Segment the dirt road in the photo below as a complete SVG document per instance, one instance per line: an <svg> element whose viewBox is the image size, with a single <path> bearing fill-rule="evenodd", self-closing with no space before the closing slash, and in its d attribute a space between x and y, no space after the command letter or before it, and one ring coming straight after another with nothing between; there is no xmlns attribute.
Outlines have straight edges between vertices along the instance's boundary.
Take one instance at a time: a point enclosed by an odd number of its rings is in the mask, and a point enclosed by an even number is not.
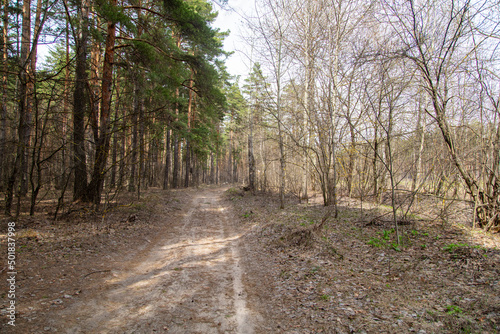
<svg viewBox="0 0 500 334"><path fill-rule="evenodd" d="M223 205L221 198L224 189L203 189L193 195L190 202L178 204L180 213L175 217L165 216L165 233L152 242L151 246L131 260L112 270L112 276L106 283L106 288L73 304L54 317L51 326L60 332L75 333L253 333L259 316L247 300L242 278L245 272L241 265L239 239L244 231L235 225L229 208Z"/></svg>

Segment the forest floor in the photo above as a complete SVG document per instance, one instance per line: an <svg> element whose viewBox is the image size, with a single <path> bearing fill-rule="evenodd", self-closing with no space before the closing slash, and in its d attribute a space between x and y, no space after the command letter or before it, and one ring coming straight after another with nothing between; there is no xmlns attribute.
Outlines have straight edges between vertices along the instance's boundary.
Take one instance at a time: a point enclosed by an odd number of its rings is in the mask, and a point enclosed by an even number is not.
<svg viewBox="0 0 500 334"><path fill-rule="evenodd" d="M46 214L19 218L16 222L17 315L15 328L7 324L7 308L9 301L6 291L7 269L0 264L0 315L0 333L360 333L498 333L500 329L500 237L449 222L414 220L404 221L400 227L401 245L397 246L393 225L378 217L388 208L363 205L352 199L341 201L338 218L329 215L331 209L316 203L302 204L290 198L285 210L279 210L276 196L266 194L253 195L238 188L226 186L164 191L152 188L138 201L133 198L122 197L119 205L110 206L105 216L99 216L76 204L55 222ZM2 254L6 254L6 219L2 219L0 237Z"/></svg>

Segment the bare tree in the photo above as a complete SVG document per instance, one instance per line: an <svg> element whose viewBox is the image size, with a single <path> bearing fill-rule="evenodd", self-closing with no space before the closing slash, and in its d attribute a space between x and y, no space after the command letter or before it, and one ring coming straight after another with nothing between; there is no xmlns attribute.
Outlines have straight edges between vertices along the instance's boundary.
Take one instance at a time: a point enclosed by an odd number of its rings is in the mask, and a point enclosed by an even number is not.
<svg viewBox="0 0 500 334"><path fill-rule="evenodd" d="M454 111L450 104L456 97L452 95L461 69L466 67L466 59L483 43L487 41L486 36L480 43L471 43L471 39L475 18L483 7L482 3L474 3L468 0L454 0L442 6L438 2L424 1L420 2L408 1L402 7L391 2L385 4L391 16L395 18L391 23L395 34L402 46L401 55L412 61L423 80L425 89L432 104L432 110L425 110L436 121L451 158L473 201L478 204L477 209L477 216L480 225L487 229L500 224L499 209L499 198L498 163L493 162L490 172L489 184L481 185L478 180L467 168L463 157L457 146L457 141L452 130L451 118ZM499 143L493 140L493 147Z"/></svg>

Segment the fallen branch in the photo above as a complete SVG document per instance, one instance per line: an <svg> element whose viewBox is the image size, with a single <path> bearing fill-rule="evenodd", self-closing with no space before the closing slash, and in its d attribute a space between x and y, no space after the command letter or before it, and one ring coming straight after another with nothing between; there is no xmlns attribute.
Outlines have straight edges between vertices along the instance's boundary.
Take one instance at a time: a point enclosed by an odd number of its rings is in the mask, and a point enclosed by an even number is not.
<svg viewBox="0 0 500 334"><path fill-rule="evenodd" d="M328 219L331 215L333 211L334 210L329 210L322 219L321 223L314 226L313 226L312 230L315 232L321 231L321 230Z"/></svg>
<svg viewBox="0 0 500 334"><path fill-rule="evenodd" d="M97 270L99 271L94 271L87 274L81 277L84 278L85 278L93 274L98 273L109 272L112 270Z"/></svg>

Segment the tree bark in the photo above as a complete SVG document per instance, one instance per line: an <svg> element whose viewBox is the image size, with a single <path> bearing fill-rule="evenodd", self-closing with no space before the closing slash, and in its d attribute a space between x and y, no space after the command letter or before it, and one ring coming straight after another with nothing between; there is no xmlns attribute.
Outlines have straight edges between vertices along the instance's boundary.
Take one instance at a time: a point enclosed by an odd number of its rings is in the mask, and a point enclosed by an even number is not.
<svg viewBox="0 0 500 334"><path fill-rule="evenodd" d="M99 129L99 139L96 144L95 161L92 179L89 185L89 191L93 203L97 206L99 206L104 183L106 163L109 154L110 138L111 133L110 128L111 94L112 89L113 69L114 48L116 35L116 22L112 21L108 21L107 26L107 32L104 61L102 75L102 90L101 109ZM116 6L118 0L109 0L111 6Z"/></svg>
<svg viewBox="0 0 500 334"><path fill-rule="evenodd" d="M147 175L145 166L146 162L145 155L145 128L144 121L145 123L144 116L144 100L142 96L142 89L140 93L139 110L139 174L137 180L137 195L139 200L142 188L147 189L147 184L146 179Z"/></svg>
<svg viewBox="0 0 500 334"><path fill-rule="evenodd" d="M252 107L250 107L249 124L248 147L248 155L249 177L249 183L248 187L250 191L255 192L255 184L256 180L255 173L256 171L254 154L253 143L253 112Z"/></svg>
<svg viewBox="0 0 500 334"><path fill-rule="evenodd" d="M7 171L6 139L7 137L7 83L8 55L8 35L9 13L8 7L9 1L5 0L3 2L3 30L2 28L3 36L3 41L2 45L3 49L2 66L3 73L2 78L2 103L0 113L1 111L0 138L0 155L2 158L0 164L0 191L4 191L5 182Z"/></svg>
<svg viewBox="0 0 500 334"><path fill-rule="evenodd" d="M347 186L348 196L351 197L352 195L352 186L354 167L356 155L356 146L355 131L354 126L350 120L349 124L350 132L350 138L351 140L349 146L348 154L347 181ZM349 117L350 119L350 117L349 113L347 117Z"/></svg>
<svg viewBox="0 0 500 334"><path fill-rule="evenodd" d="M189 96L188 103L187 127L188 135L186 139L185 166L185 178L184 187L189 187L190 176L191 168L191 161L190 157L191 153L191 149L190 144L191 146L190 138L189 134L191 130L191 122L193 110L193 93L192 89L193 83L193 72L191 72L191 75L189 87L190 87L188 95Z"/></svg>
<svg viewBox="0 0 500 334"><path fill-rule="evenodd" d="M215 182L215 166L214 155L212 151L210 154L210 181L209 179L210 184L214 184Z"/></svg>
<svg viewBox="0 0 500 334"><path fill-rule="evenodd" d="M419 146L416 154L416 158L414 164L414 171L412 180L411 191L414 193L417 187L418 175L421 169L422 155L424 147L425 137L425 117L423 120L424 113L422 108L419 104L418 116L417 117L416 133L418 137L419 142Z"/></svg>
<svg viewBox="0 0 500 334"><path fill-rule="evenodd" d="M165 158L165 167L164 176L163 189L165 190L169 188L169 183L171 159L171 130L167 128L166 132L166 136L165 143L166 141L165 151L166 149Z"/></svg>
<svg viewBox="0 0 500 334"><path fill-rule="evenodd" d="M180 178L180 140L178 131L173 131L173 163L172 188L179 188ZM178 122L178 118L179 110L178 103L176 100L175 107L175 112L176 116L175 121ZM180 89L176 88L175 96L178 100L179 96L179 90Z"/></svg>
<svg viewBox="0 0 500 334"><path fill-rule="evenodd" d="M31 0L23 0L23 16L21 42L21 49L19 61L19 77L18 100L18 112L19 116L18 137L18 143L16 153L16 157L12 171L7 184L6 195L5 214L10 215L14 192L14 187L16 182L23 167L26 154L26 138L29 138L29 119L27 102L27 98L29 62L29 54L31 34L31 12L30 8L31 4ZM18 194L18 200L21 192L21 186L23 182L21 177ZM19 204L18 209L19 212Z"/></svg>
<svg viewBox="0 0 500 334"><path fill-rule="evenodd" d="M128 192L134 192L137 190L136 185L137 181L136 172L137 168L138 144L138 122L139 110L140 106L139 87L138 78L136 73L133 73L133 79L134 93L132 119L132 132L131 155L131 167L129 179Z"/></svg>
<svg viewBox="0 0 500 334"><path fill-rule="evenodd" d="M82 0L78 5L79 17L81 21L81 26L79 26L76 38L76 52L75 85L73 97L73 155L74 177L73 200L89 201L89 197L87 191L87 168L85 146L85 114L87 103L86 99L87 71L87 52L88 30L88 0Z"/></svg>

